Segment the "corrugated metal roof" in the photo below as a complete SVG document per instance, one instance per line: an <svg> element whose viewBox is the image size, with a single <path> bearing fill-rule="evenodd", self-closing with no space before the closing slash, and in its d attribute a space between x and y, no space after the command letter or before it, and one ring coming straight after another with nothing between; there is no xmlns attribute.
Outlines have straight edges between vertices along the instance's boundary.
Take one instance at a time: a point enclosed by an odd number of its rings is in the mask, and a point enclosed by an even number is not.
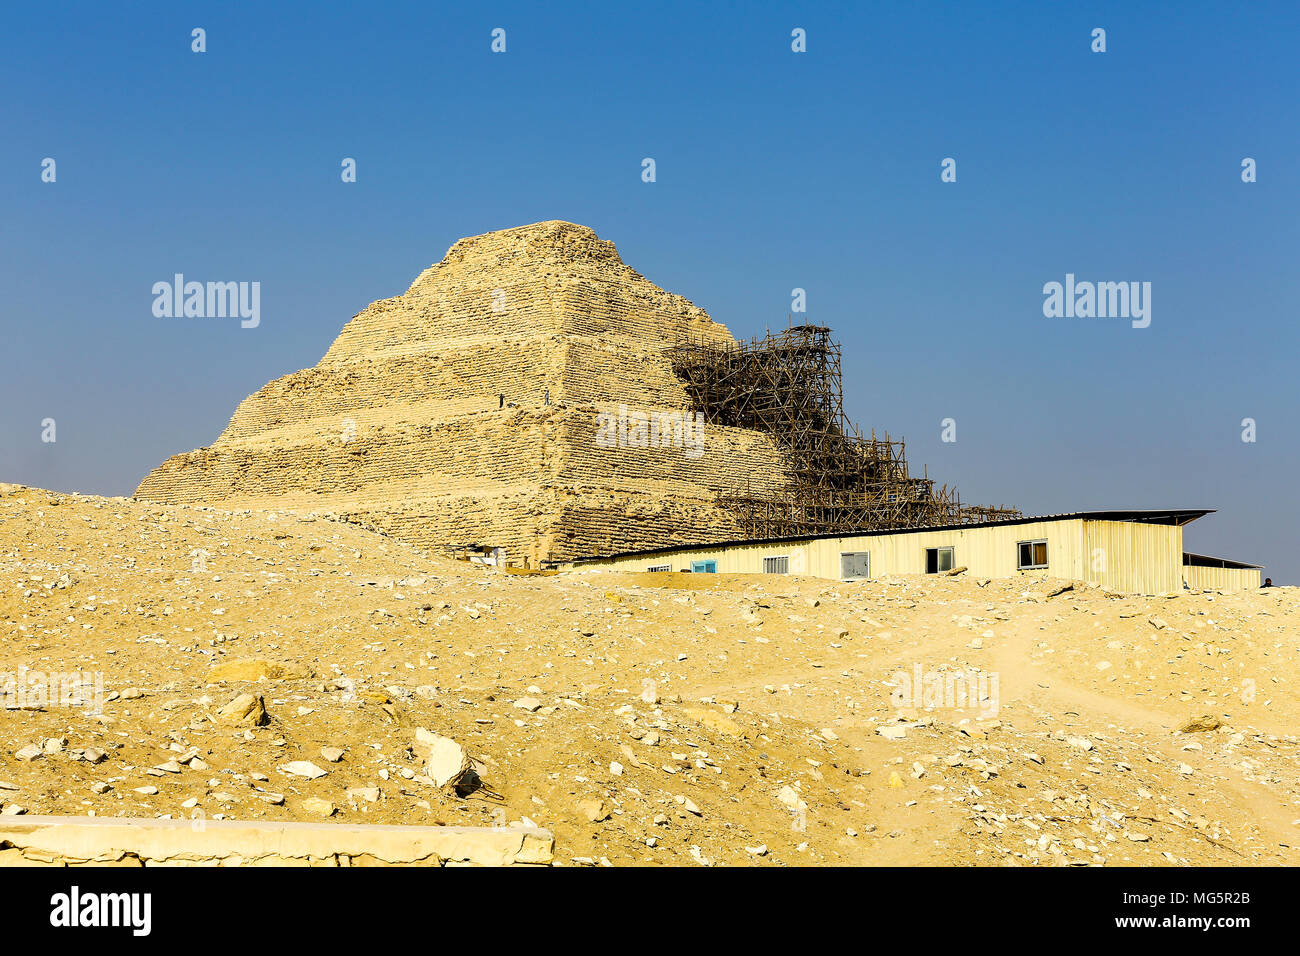
<svg viewBox="0 0 1300 956"><path fill-rule="evenodd" d="M620 552L606 555L574 559L574 564L640 555L648 556L704 548L719 548L743 545L777 544L843 538L968 529L1074 519L1123 521L1183 526L1207 514L1214 513L1214 509L1146 510L1120 510L1072 512L1010 518L974 523L928 526L766 539L748 538L717 542L706 542Z"/></svg>
<svg viewBox="0 0 1300 956"><path fill-rule="evenodd" d="M1264 567L1228 559L1189 552L1183 552L1183 565L1190 566L1215 567L1229 569L1251 569L1260 570Z"/></svg>

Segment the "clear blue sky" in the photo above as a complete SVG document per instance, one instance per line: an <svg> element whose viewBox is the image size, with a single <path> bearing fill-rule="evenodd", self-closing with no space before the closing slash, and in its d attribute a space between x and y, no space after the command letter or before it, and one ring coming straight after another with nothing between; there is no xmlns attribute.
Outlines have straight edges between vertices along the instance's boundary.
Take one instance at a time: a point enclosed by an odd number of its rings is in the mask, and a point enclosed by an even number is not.
<svg viewBox="0 0 1300 956"><path fill-rule="evenodd" d="M274 377L315 364L348 318L374 300L399 293L459 237L551 218L582 222L617 244L625 261L653 281L694 301L742 337L784 324L794 286L807 289L809 319L831 326L844 344L846 404L857 423L907 437L909 458L974 503L1009 503L1031 513L1114 507L1218 507L1186 535L1189 549L1267 564L1276 582L1300 582L1297 279L1300 5L1293 3L1128 3L342 4L28 4L7 6L0 36L0 211L0 356L0 479L98 494L128 494L156 462L214 440L240 400ZM179 271L192 278L262 282L261 325L153 317L151 286ZM1082 279L1152 282L1152 323L1044 317L1042 286L1069 273ZM341 158L357 158L358 183L340 182ZM190 52L192 28L207 29L207 53ZM942 158L957 159L957 183L940 182ZM1242 158L1258 161L1258 183L1241 182ZM57 443L41 443L41 419L57 420ZM507 53L490 52L492 28L506 29ZM42 158L57 160L57 183L41 183ZM1093 27L1107 30L1107 53L1090 51ZM641 159L657 160L657 183L641 182ZM807 53L790 51L793 28L807 30ZM957 442L940 441L945 417L957 419ZM1240 441L1245 417L1257 420L1257 442Z"/></svg>

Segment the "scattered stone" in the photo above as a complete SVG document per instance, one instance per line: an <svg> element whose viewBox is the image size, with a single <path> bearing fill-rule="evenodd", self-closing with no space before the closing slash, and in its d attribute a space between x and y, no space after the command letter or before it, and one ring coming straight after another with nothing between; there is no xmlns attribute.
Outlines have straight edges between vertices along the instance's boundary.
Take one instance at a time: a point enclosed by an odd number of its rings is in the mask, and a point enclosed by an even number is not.
<svg viewBox="0 0 1300 956"><path fill-rule="evenodd" d="M799 793L792 787L786 784L777 794L777 800L784 805L792 810L799 810L804 809L808 806L802 799Z"/></svg>
<svg viewBox="0 0 1300 956"><path fill-rule="evenodd" d="M425 772L437 787L457 786L473 768L462 746L454 740L430 732L423 728L417 728L414 751L425 759Z"/></svg>
<svg viewBox="0 0 1300 956"><path fill-rule="evenodd" d="M270 721L262 697L246 693L239 695L217 711L217 720L229 725L250 727L262 726Z"/></svg>
<svg viewBox="0 0 1300 956"><path fill-rule="evenodd" d="M330 817L336 813L336 809L333 803L325 799L318 797L310 797L302 801L301 806L305 811L314 815L325 817Z"/></svg>
<svg viewBox="0 0 1300 956"><path fill-rule="evenodd" d="M224 662L213 667L207 674L208 683L246 681L307 679L313 676L311 670L301 663L282 663L259 659L246 659Z"/></svg>
<svg viewBox="0 0 1300 956"><path fill-rule="evenodd" d="M277 768L285 774L300 776L310 779L316 779L327 774L327 771L309 761L292 761Z"/></svg>
<svg viewBox="0 0 1300 956"><path fill-rule="evenodd" d="M744 730L737 722L726 716L715 711L702 708L685 708L684 713L690 719L722 735L740 737L744 736Z"/></svg>

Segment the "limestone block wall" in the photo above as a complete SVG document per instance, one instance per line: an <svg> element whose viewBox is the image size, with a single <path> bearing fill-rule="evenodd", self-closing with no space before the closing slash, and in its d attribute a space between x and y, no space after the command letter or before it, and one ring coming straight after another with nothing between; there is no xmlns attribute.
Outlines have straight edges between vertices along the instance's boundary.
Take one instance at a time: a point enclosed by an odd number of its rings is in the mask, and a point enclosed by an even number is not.
<svg viewBox="0 0 1300 956"><path fill-rule="evenodd" d="M497 866L548 865L553 861L554 839L549 831L528 827L442 827L260 821L205 821L203 827L195 827L190 820L61 816L6 817L0 824L0 866L330 866Z"/></svg>
<svg viewBox="0 0 1300 956"><path fill-rule="evenodd" d="M497 408L499 394L514 404L542 404L547 388L556 394L563 374L552 336L542 340L502 340L429 355L361 359L347 367L308 369L273 381L240 403L220 441L270 438L273 430L309 424L340 435L348 418L359 424L398 421L430 423L456 410Z"/></svg>

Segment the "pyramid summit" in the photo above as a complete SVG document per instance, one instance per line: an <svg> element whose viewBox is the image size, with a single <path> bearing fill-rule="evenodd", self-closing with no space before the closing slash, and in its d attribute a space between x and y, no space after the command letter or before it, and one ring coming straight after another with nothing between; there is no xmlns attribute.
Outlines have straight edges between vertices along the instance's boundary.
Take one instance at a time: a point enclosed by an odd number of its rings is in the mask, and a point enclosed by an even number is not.
<svg viewBox="0 0 1300 956"><path fill-rule="evenodd" d="M274 380L239 404L228 426L211 446L170 457L142 480L135 496L166 503L204 503L227 509L272 509L327 512L368 525L428 548L500 547L510 562L532 566L594 554L720 539L737 534L736 516L717 505L718 496L759 475L760 483L780 481L783 458L770 436L754 430L709 425L704 451L690 441L691 398L672 368L671 347L686 339L724 348L734 341L728 330L686 299L652 284L622 261L614 245L586 226L549 220L459 240L399 296L375 302L348 321L317 366ZM653 444L626 439L628 421L670 422L687 434L659 435Z"/></svg>

